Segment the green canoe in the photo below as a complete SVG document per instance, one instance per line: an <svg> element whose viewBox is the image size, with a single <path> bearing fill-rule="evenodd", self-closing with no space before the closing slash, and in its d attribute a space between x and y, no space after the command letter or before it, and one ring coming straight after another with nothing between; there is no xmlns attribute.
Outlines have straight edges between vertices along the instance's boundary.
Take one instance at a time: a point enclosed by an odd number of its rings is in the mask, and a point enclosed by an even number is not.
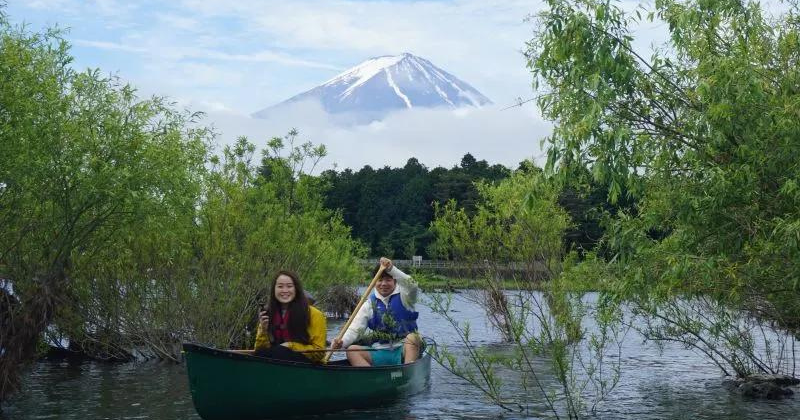
<svg viewBox="0 0 800 420"><path fill-rule="evenodd" d="M380 405L424 390L429 382L431 358L427 352L418 360L412 364L363 368L350 367L345 360L332 362L326 365L317 365L275 360L206 347L194 344L183 344L192 399L198 414L205 420L229 419L234 420L250 420L285 417L289 415L309 414Z"/></svg>

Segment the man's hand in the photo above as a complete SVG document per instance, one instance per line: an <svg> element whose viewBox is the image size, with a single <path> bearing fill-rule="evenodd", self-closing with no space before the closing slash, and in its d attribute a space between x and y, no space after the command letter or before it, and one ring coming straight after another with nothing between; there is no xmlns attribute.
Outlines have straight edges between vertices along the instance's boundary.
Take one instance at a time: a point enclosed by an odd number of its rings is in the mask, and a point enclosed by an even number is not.
<svg viewBox="0 0 800 420"><path fill-rule="evenodd" d="M335 337L331 343L331 348L334 349L338 349L342 348L343 344L343 341L340 339L336 338Z"/></svg>
<svg viewBox="0 0 800 420"><path fill-rule="evenodd" d="M380 264L383 268L384 266L384 272L385 272L391 269L392 265L392 261L389 259L385 257L381 257L380 260Z"/></svg>

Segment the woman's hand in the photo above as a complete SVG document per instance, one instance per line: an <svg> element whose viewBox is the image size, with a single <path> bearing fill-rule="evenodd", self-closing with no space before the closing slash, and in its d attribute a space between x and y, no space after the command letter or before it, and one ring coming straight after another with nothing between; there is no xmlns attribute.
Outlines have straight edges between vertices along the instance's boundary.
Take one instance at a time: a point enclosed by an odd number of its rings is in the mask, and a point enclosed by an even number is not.
<svg viewBox="0 0 800 420"><path fill-rule="evenodd" d="M259 322L262 329L262 331L266 333L268 331L270 318L268 315L269 314L265 311L260 311L259 314Z"/></svg>

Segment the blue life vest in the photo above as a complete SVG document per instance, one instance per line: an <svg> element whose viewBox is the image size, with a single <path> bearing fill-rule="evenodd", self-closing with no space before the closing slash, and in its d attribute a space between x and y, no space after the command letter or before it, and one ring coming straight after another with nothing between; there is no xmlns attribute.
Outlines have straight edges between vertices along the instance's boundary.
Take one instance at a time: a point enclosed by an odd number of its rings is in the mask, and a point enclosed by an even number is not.
<svg viewBox="0 0 800 420"><path fill-rule="evenodd" d="M370 296L373 311L372 316L368 321L368 328L376 332L386 333L390 335L395 339L401 339L406 337L409 333L417 331L417 326L416 321L419 315L418 312L408 310L402 303L400 293L389 296L389 302L388 309L382 300L377 298L373 292ZM385 313L395 321L388 326L384 322ZM387 342L385 339L380 342Z"/></svg>

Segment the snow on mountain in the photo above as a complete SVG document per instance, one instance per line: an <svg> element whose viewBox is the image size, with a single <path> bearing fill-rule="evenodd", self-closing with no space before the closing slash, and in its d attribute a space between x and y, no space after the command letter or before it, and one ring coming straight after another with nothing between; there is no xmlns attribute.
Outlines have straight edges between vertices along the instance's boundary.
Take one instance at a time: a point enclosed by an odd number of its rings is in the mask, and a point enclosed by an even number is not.
<svg viewBox="0 0 800 420"><path fill-rule="evenodd" d="M442 107L457 108L466 106L479 107L492 102L470 85L434 65L429 60L407 53L395 56L384 56L372 58L338 75L319 86L295 96L285 101L254 113L253 117L266 118L277 109L290 104L311 100L319 101L328 114L348 115L351 122L367 122L380 119L390 112L406 109Z"/></svg>

